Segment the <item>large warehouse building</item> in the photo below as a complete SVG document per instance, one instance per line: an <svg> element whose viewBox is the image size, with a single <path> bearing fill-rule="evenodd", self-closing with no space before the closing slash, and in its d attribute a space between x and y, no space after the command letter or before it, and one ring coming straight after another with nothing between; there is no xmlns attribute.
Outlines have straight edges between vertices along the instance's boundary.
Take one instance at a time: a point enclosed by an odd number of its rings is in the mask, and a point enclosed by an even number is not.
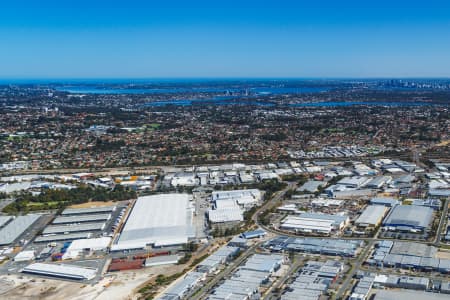
<svg viewBox="0 0 450 300"><path fill-rule="evenodd" d="M375 227L381 224L382 220L386 213L388 209L386 206L380 205L368 205L363 212L355 222L356 225L360 227Z"/></svg>
<svg viewBox="0 0 450 300"><path fill-rule="evenodd" d="M116 206L100 206L102 207L82 208L68 208L64 210L61 214L66 216L69 215L81 215L92 214L107 213L111 213L111 212L116 210Z"/></svg>
<svg viewBox="0 0 450 300"><path fill-rule="evenodd" d="M73 233L78 232L89 232L100 231L104 229L105 227L105 223L103 222L98 222L96 223L83 223L79 224L63 225L51 225L46 227L43 231L43 235L58 234Z"/></svg>
<svg viewBox="0 0 450 300"><path fill-rule="evenodd" d="M313 213L302 213L296 216L289 216L282 221L281 228L286 230L290 230L298 232L318 233L325 234L329 234L333 231L338 231L343 229L349 222L348 216L342 215L336 215Z"/></svg>
<svg viewBox="0 0 450 300"><path fill-rule="evenodd" d="M76 280L90 280L94 278L97 273L97 269L82 267L74 265L62 264L33 263L23 268L21 272L26 273L55 277Z"/></svg>
<svg viewBox="0 0 450 300"><path fill-rule="evenodd" d="M55 218L52 223L55 224L65 224L76 223L93 222L106 221L110 219L111 218L111 214L87 214L85 215L78 215L62 216Z"/></svg>
<svg viewBox="0 0 450 300"><path fill-rule="evenodd" d="M23 216L18 216L8 223L7 223L10 219L4 219L3 223L7 225L0 229L0 245L8 245L12 243L17 239L34 223L41 217L37 214L30 214Z"/></svg>
<svg viewBox="0 0 450 300"><path fill-rule="evenodd" d="M231 201L237 203L241 208L246 210L250 208L259 204L262 199L262 194L260 190L256 189L248 189L246 190L242 190L220 191L216 191L212 192L211 200L216 203L216 206L220 205L219 203L223 201L228 202L226 201Z"/></svg>
<svg viewBox="0 0 450 300"><path fill-rule="evenodd" d="M135 203L118 240L112 246L110 250L117 251L128 249L142 249L149 245L156 247L164 246L177 245L187 243L189 238L195 237L194 230L192 224L193 212L193 208L188 194L160 194L149 196L139 197Z"/></svg>
<svg viewBox="0 0 450 300"><path fill-rule="evenodd" d="M398 205L393 208L383 222L383 226L390 230L397 231L425 231L429 226L432 221L433 217L433 209L429 207L409 205Z"/></svg>

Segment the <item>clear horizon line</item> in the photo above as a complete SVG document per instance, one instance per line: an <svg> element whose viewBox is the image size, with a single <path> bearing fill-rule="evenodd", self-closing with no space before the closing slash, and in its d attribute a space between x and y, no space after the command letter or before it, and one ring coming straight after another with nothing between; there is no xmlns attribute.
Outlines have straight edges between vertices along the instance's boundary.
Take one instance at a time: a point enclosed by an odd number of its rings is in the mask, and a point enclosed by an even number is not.
<svg viewBox="0 0 450 300"><path fill-rule="evenodd" d="M95 77L25 77L0 77L0 81L58 81L62 80L66 81L75 80L75 81L84 80L90 81L97 80L153 80L151 81L160 80L376 80L399 79L410 79L415 80L419 79L432 80L450 80L450 77L442 76L372 76L363 77L353 76L332 76L328 77L324 76L302 77L288 77L276 76L272 77L268 76L254 77L255 76L243 77L239 76L233 77L234 76L212 77L195 76L189 77L105 77L101 76Z"/></svg>

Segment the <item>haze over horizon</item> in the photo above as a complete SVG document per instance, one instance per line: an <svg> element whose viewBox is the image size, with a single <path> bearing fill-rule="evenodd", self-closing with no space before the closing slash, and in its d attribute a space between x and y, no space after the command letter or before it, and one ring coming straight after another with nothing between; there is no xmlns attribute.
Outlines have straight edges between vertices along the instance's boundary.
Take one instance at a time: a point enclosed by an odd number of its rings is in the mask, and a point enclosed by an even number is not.
<svg viewBox="0 0 450 300"><path fill-rule="evenodd" d="M317 4L306 1L244 1L211 2L207 1L176 1L154 2L133 0L125 2L99 0L94 3L84 0L78 1L74 7L58 1L43 0L39 2L22 0L3 4L0 14L0 35L2 42L0 49L0 78L32 78L36 79L79 78L157 78L315 78L450 77L450 38L450 3L443 1L431 1L425 5L418 1L397 1L393 3L383 0L376 3L321 1Z"/></svg>

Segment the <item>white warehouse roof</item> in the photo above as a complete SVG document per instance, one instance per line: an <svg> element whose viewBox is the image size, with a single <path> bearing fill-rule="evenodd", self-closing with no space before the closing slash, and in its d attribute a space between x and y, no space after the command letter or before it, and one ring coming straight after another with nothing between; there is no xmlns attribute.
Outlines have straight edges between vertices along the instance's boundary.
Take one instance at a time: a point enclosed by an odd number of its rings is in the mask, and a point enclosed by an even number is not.
<svg viewBox="0 0 450 300"><path fill-rule="evenodd" d="M112 237L99 237L101 238L82 239L78 239L73 241L67 249L63 257L65 259L74 258L80 255L83 250L98 251L107 249L111 241Z"/></svg>
<svg viewBox="0 0 450 300"><path fill-rule="evenodd" d="M22 251L17 254L14 258L14 261L28 261L33 260L35 259L35 255L34 250L25 250L27 251Z"/></svg>
<svg viewBox="0 0 450 300"><path fill-rule="evenodd" d="M235 199L245 197L250 197L255 198L259 200L261 197L261 191L257 189L243 189L245 190L240 190L220 191L216 191L212 192L212 200L217 200L228 199L230 198Z"/></svg>
<svg viewBox="0 0 450 300"><path fill-rule="evenodd" d="M381 221L385 214L387 209L387 207L383 205L368 205L363 212L355 222L358 226L358 224L363 225L372 225L372 226L376 225L381 222Z"/></svg>
<svg viewBox="0 0 450 300"><path fill-rule="evenodd" d="M230 208L225 208L214 210L209 210L208 213L209 220L213 223L232 222L238 222L243 221L243 214L242 210L238 207L232 207Z"/></svg>
<svg viewBox="0 0 450 300"><path fill-rule="evenodd" d="M12 216L0 216L0 228L6 224L6 223L12 219Z"/></svg>
<svg viewBox="0 0 450 300"><path fill-rule="evenodd" d="M80 280L89 280L94 278L97 273L97 269L81 267L73 265L61 264L53 264L37 263L33 263L24 268L21 272L25 273L29 273L48 276L60 277L64 278Z"/></svg>
<svg viewBox="0 0 450 300"><path fill-rule="evenodd" d="M117 243L112 246L112 250L133 249L143 248L147 245L152 244L156 246L173 245L187 243L188 239L195 236L192 224L193 209L190 202L190 198L188 194L160 194L156 195L139 197L135 203Z"/></svg>
<svg viewBox="0 0 450 300"><path fill-rule="evenodd" d="M281 228L285 229L305 231L306 232L317 231L329 233L332 231L334 220L324 220L309 218L305 218L294 216L289 216L281 223Z"/></svg>

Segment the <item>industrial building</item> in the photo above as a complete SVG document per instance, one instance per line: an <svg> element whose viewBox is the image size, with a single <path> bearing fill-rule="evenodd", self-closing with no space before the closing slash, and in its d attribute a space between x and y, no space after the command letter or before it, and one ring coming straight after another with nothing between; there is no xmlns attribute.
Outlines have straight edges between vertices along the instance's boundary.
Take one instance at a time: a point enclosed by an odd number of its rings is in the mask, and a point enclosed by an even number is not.
<svg viewBox="0 0 450 300"><path fill-rule="evenodd" d="M234 247L242 248L243 249L248 248L248 241L247 239L240 236L234 236L228 243L227 245Z"/></svg>
<svg viewBox="0 0 450 300"><path fill-rule="evenodd" d="M450 197L450 189L430 189L428 192L429 196L433 197L442 198Z"/></svg>
<svg viewBox="0 0 450 300"><path fill-rule="evenodd" d="M193 291L206 277L208 273L215 272L219 266L233 259L237 255L239 251L238 247L223 246L220 248L210 256L201 262L197 267L196 271L191 271L186 274L183 278L170 287L159 297L156 299L163 300L178 300L188 296L188 293Z"/></svg>
<svg viewBox="0 0 450 300"><path fill-rule="evenodd" d="M208 210L208 219L213 229L224 229L233 227L238 225L244 220L243 212L239 207L235 206L235 207L224 208L218 209L212 209Z"/></svg>
<svg viewBox="0 0 450 300"><path fill-rule="evenodd" d="M60 264L53 264L37 263L33 263L23 268L21 272L25 273L48 276L62 278L76 280L90 280L94 278L97 273L97 269L75 266L76 265Z"/></svg>
<svg viewBox="0 0 450 300"><path fill-rule="evenodd" d="M61 224L80 223L91 222L106 221L110 219L111 218L111 214L88 214L84 215L78 215L60 216L54 219L53 224Z"/></svg>
<svg viewBox="0 0 450 300"><path fill-rule="evenodd" d="M314 193L318 191L320 187L324 187L326 184L326 182L321 181L309 180L300 187L297 190L297 191L302 192Z"/></svg>
<svg viewBox="0 0 450 300"><path fill-rule="evenodd" d="M299 217L295 216L287 216L280 225L281 229L294 231L297 232L328 234L332 232L333 228L332 223L333 225L333 220L320 220L304 218Z"/></svg>
<svg viewBox="0 0 450 300"><path fill-rule="evenodd" d="M193 208L188 194L159 194L157 195L139 197L136 201L127 219L124 227L116 243L111 246L111 250L116 251L130 249L142 249L149 245L156 247L185 244L191 238L195 237L194 229L192 225L193 212Z"/></svg>
<svg viewBox="0 0 450 300"><path fill-rule="evenodd" d="M179 173L171 175L166 176L166 180L170 180L172 186L176 187L179 186L190 186L190 187L199 185L199 179L196 178L194 173L187 172L185 173Z"/></svg>
<svg viewBox="0 0 450 300"><path fill-rule="evenodd" d="M233 201L243 209L247 210L257 205L261 202L262 198L262 194L260 190L256 189L246 189L244 190L218 191L213 191L211 197L211 201L216 203L216 207L220 205L219 203L223 201Z"/></svg>
<svg viewBox="0 0 450 300"><path fill-rule="evenodd" d="M99 238L85 239L81 239L73 240L70 245L66 250L63 256L63 259L72 259L77 257L81 255L85 251L106 251L108 247L111 242L111 237L101 237Z"/></svg>
<svg viewBox="0 0 450 300"><path fill-rule="evenodd" d="M331 284L336 280L339 275L339 273L343 271L343 265L341 262L329 260L325 262L315 261L308 261L302 269L300 270L298 275L290 285L288 291L281 296L281 300L295 300L299 299L318 300L328 289Z"/></svg>
<svg viewBox="0 0 450 300"><path fill-rule="evenodd" d="M433 217L433 209L428 207L407 205L398 205L393 207L385 219L383 225L387 230L396 231L418 232L422 232L426 230L429 226L432 221Z"/></svg>
<svg viewBox="0 0 450 300"><path fill-rule="evenodd" d="M373 286L374 281L375 277L371 275L367 276L365 276L361 278L355 286L352 292L352 293L348 299L351 300L366 300Z"/></svg>
<svg viewBox="0 0 450 300"><path fill-rule="evenodd" d="M347 257L355 257L358 253L363 244L363 241L353 240L317 239L318 238L298 238L282 236L279 236L265 243L263 246L272 251L289 251L310 253L328 255L333 255Z"/></svg>
<svg viewBox="0 0 450 300"><path fill-rule="evenodd" d="M248 259L246 263L238 268L231 276L231 278L227 279L214 289L213 293L207 298L212 300L239 299L258 299L253 297L257 297L259 294L259 287L263 284L267 282L272 273L279 269L284 260L284 256L276 254L267 255L259 254L254 254Z"/></svg>
<svg viewBox="0 0 450 300"><path fill-rule="evenodd" d="M436 211L440 210L442 205L441 201L437 199L407 199L406 201L410 202L412 204L410 205L420 206L424 206L429 207L435 210Z"/></svg>
<svg viewBox="0 0 450 300"><path fill-rule="evenodd" d="M345 177L339 181L338 180L337 185L346 186L344 187L351 188L358 188L364 185L370 181L370 178L363 176L354 176L352 177Z"/></svg>
<svg viewBox="0 0 450 300"><path fill-rule="evenodd" d="M220 248L201 262L197 268L198 271L206 273L210 273L216 271L220 265L230 261L238 254L240 250L238 247L234 247L225 245Z"/></svg>
<svg viewBox="0 0 450 300"><path fill-rule="evenodd" d="M106 224L104 222L100 222L98 223L83 223L79 224L63 225L52 225L48 226L44 229L42 233L43 235L56 234L60 234L78 232L89 232L100 231L104 229Z"/></svg>
<svg viewBox="0 0 450 300"><path fill-rule="evenodd" d="M325 199L320 198L316 199L313 199L311 202L311 206L315 208L318 207L322 207L339 208L344 202L343 200L331 199Z"/></svg>
<svg viewBox="0 0 450 300"><path fill-rule="evenodd" d="M298 232L305 232L314 233L329 234L334 231L339 231L343 229L349 222L348 216L336 215L323 214L315 213L302 213L296 216L287 216L282 222L280 227L286 230L290 230Z"/></svg>
<svg viewBox="0 0 450 300"><path fill-rule="evenodd" d="M11 220L14 218L11 216L0 216L0 228L1 228L5 225Z"/></svg>
<svg viewBox="0 0 450 300"><path fill-rule="evenodd" d="M34 250L25 250L20 252L14 257L14 261L18 262L29 261L34 260L35 258L35 254Z"/></svg>
<svg viewBox="0 0 450 300"><path fill-rule="evenodd" d="M68 215L78 215L93 214L106 213L110 213L116 210L116 206L100 206L102 207L82 208L67 208L60 214L65 216Z"/></svg>
<svg viewBox="0 0 450 300"><path fill-rule="evenodd" d="M344 180L341 185L339 183L332 185L325 189L326 194L331 198L346 199L361 197L365 197L369 198L376 194L376 192L374 189L364 188L357 187L358 183L351 180ZM361 184L365 184L364 180Z"/></svg>
<svg viewBox="0 0 450 300"><path fill-rule="evenodd" d="M246 190L218 191L212 192L211 200L213 203L213 208L207 211L207 215L213 229L224 229L234 227L244 220L243 213L247 210L259 204L262 198L262 193L257 189L250 189Z"/></svg>
<svg viewBox="0 0 450 300"><path fill-rule="evenodd" d="M205 273L191 271L186 274L181 280L176 282L174 285L170 286L168 290L166 290L162 296L157 298L157 300L174 300L181 299L187 295L189 291L190 291L194 288L199 285L201 281L205 279L206 275Z"/></svg>
<svg viewBox="0 0 450 300"><path fill-rule="evenodd" d="M163 265L174 264L178 263L180 257L177 255L164 255L162 256L158 256L150 257L146 259L145 260L144 266L146 267L150 267Z"/></svg>
<svg viewBox="0 0 450 300"><path fill-rule="evenodd" d="M386 206L378 205L370 205L366 207L362 213L355 222L356 225L360 227L368 228L373 228L381 224L382 221L388 209Z"/></svg>
<svg viewBox="0 0 450 300"><path fill-rule="evenodd" d="M36 237L37 238L33 241L37 243L43 242L42 243L54 242L61 241L68 241L78 239L84 239L89 238L92 234L88 232L77 232L79 233L59 234L54 234Z"/></svg>
<svg viewBox="0 0 450 300"><path fill-rule="evenodd" d="M383 205L388 207L392 207L399 204L400 203L398 199L387 197L375 197L377 198L373 198L370 200L370 204L375 205Z"/></svg>
<svg viewBox="0 0 450 300"><path fill-rule="evenodd" d="M370 188L378 189L383 187L384 185L388 184L392 181L392 177L390 176L378 176L374 178L373 178L368 182L365 185L365 187Z"/></svg>
<svg viewBox="0 0 450 300"><path fill-rule="evenodd" d="M446 274L450 273L450 259L437 258L437 251L436 247L418 243L383 241L378 243L371 257L366 261L368 264L386 267L393 267L407 269L415 269L425 271L437 271Z"/></svg>
<svg viewBox="0 0 450 300"><path fill-rule="evenodd" d="M40 215L34 214L30 214L28 215L15 217L14 219L5 225L0 230L0 246L4 245L8 245L12 243L17 239L34 223L40 218Z"/></svg>
<svg viewBox="0 0 450 300"><path fill-rule="evenodd" d="M248 239L260 238L266 235L268 233L262 229L256 229L251 231L243 232L241 235L243 238Z"/></svg>
<svg viewBox="0 0 450 300"><path fill-rule="evenodd" d="M434 285L430 279L425 277L419 277L377 274L364 272L360 272L361 277L359 281L355 286L350 297L347 299L352 300L381 299L397 299L407 299L406 297L418 299L447 299L443 295L422 291L428 291L432 288L435 292L440 290L442 294L446 292L446 282L443 282L442 285ZM376 290L372 290L372 287L382 288ZM373 293L375 297L369 296Z"/></svg>
<svg viewBox="0 0 450 300"><path fill-rule="evenodd" d="M400 300L409 300L413 299L428 300L448 300L448 295L434 293L426 292L422 292L406 290L377 290L374 300L393 300L391 299Z"/></svg>
<svg viewBox="0 0 450 300"><path fill-rule="evenodd" d="M279 268L284 261L284 256L280 254L263 255L261 254L254 254L246 261L245 265L240 268L253 271L265 272L272 273L279 269Z"/></svg>

